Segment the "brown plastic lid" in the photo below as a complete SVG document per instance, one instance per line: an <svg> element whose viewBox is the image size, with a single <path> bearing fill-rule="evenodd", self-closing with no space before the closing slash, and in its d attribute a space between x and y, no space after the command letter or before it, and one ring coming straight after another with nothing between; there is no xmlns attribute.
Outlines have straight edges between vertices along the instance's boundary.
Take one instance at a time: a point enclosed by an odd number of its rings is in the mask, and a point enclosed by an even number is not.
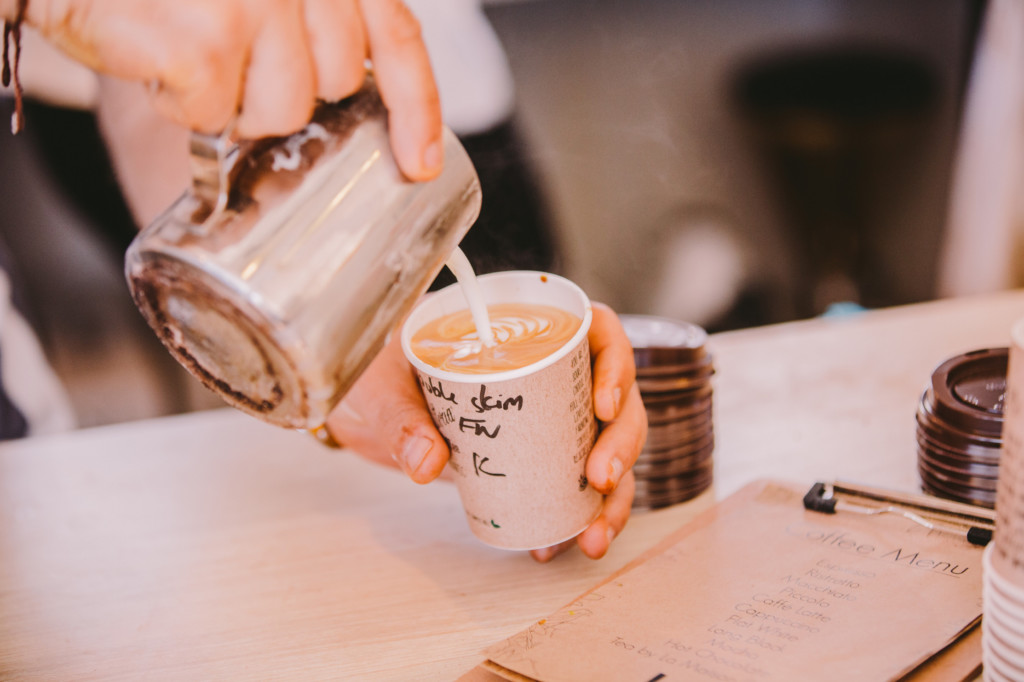
<svg viewBox="0 0 1024 682"><path fill-rule="evenodd" d="M973 465L968 469L961 468L958 463L953 463L935 456L931 453L923 452L919 458L919 462L930 470L943 475L964 485L969 485L977 487L995 489L995 484L998 479L998 467L994 467L982 465ZM977 481L985 481L984 485Z"/></svg>
<svg viewBox="0 0 1024 682"><path fill-rule="evenodd" d="M633 471L636 477L641 479L658 478L673 475L688 474L701 465L712 459L714 447L712 442L704 447L684 455L664 460L647 460L642 458L637 460L633 467Z"/></svg>
<svg viewBox="0 0 1024 682"><path fill-rule="evenodd" d="M929 388L922 397L917 414L918 429L927 434L936 442L946 447L966 451L976 447L994 448L998 449L1002 443L1001 432L993 433L979 433L966 430L957 425L946 422L935 413L936 400L933 391Z"/></svg>
<svg viewBox="0 0 1024 682"><path fill-rule="evenodd" d="M992 490L985 490L965 485L960 485L941 480L931 475L927 468L922 469L920 460L918 468L923 490L927 493L947 499L994 509L996 492Z"/></svg>
<svg viewBox="0 0 1024 682"><path fill-rule="evenodd" d="M696 454L713 451L715 442L714 434L709 432L690 441L662 450L644 450L638 454L636 463L650 464L660 464L664 465L670 462L692 460Z"/></svg>
<svg viewBox="0 0 1024 682"><path fill-rule="evenodd" d="M708 460L683 474L643 479L635 483L636 494L643 495L652 495L667 494L673 492L687 492L698 486L712 475L713 469L713 461Z"/></svg>
<svg viewBox="0 0 1024 682"><path fill-rule="evenodd" d="M709 364L706 369L699 372L666 376L662 375L655 377L644 375L638 367L636 379L638 388L643 395L651 394L668 393L687 390L697 390L709 385L711 377L714 373Z"/></svg>
<svg viewBox="0 0 1024 682"><path fill-rule="evenodd" d="M1001 434L1008 359L1008 347L977 350L958 355L944 362L933 372L931 384L934 402L930 407L933 415L942 421L964 432L998 438Z"/></svg>
<svg viewBox="0 0 1024 682"><path fill-rule="evenodd" d="M1009 348L992 348L967 352L948 359L934 370L929 386L922 395L917 412L918 471L923 489L929 493L967 503L989 507L993 506L998 475Z"/></svg>
<svg viewBox="0 0 1024 682"><path fill-rule="evenodd" d="M635 491L633 505L634 509L653 509L683 502L705 491L712 484L714 440L711 379L714 373L712 358L705 347L708 338L707 331L695 324L657 316L637 315L620 315L622 324L633 347L637 382L649 421L648 437L634 467Z"/></svg>
<svg viewBox="0 0 1024 682"><path fill-rule="evenodd" d="M634 349L634 357L638 369L663 366L688 366L703 359L706 354L705 346L708 335L704 329L695 324L663 317L643 315L620 315L620 319L627 335Z"/></svg>
<svg viewBox="0 0 1024 682"><path fill-rule="evenodd" d="M973 446L969 448L954 448L945 443L937 441L926 432L919 428L916 434L919 451L928 451L931 455L936 456L951 462L969 466L978 464L998 468L1001 456L1001 448L995 447Z"/></svg>

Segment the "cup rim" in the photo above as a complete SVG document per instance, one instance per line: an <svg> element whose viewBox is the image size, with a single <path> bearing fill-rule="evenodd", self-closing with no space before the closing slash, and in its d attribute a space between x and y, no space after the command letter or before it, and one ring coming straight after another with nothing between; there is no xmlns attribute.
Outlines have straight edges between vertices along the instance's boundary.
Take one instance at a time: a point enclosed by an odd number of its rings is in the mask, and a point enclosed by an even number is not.
<svg viewBox="0 0 1024 682"><path fill-rule="evenodd" d="M992 583L988 582L985 588L985 593L983 597L983 604L988 610L999 622L1008 626L1013 624L1024 631L1024 608L1009 602L1005 595L993 588ZM1024 638L1021 643L1024 644Z"/></svg>
<svg viewBox="0 0 1024 682"><path fill-rule="evenodd" d="M983 638L982 655L982 663L985 670L985 679L994 682L1012 681L1012 678L1007 674L1005 666L1007 665L1006 661L995 651L986 645Z"/></svg>
<svg viewBox="0 0 1024 682"><path fill-rule="evenodd" d="M477 282L491 282L505 279L540 278L546 283L553 283L567 288L580 299L584 310L579 329L564 344L551 354L535 362L515 369L489 373L459 373L437 368L422 361L411 349L411 337L415 331L407 324L423 306L435 304L438 296L462 296L461 284L456 282L430 295L416 305L407 317L401 328L401 347L408 361L419 371L440 380L461 383L491 383L520 378L537 372L559 361L579 345L589 334L593 315L591 301L582 288L567 278L547 272L522 270L491 273L477 276Z"/></svg>
<svg viewBox="0 0 1024 682"><path fill-rule="evenodd" d="M1024 673L1024 651L1014 651L1011 644L1006 640L1005 636L1000 634L1004 632L1004 628L994 627L992 622L986 622L983 618L982 626L983 649L1001 662L1000 670L1004 675L1010 672L1015 674Z"/></svg>
<svg viewBox="0 0 1024 682"><path fill-rule="evenodd" d="M992 557L997 541L993 541L986 546L982 557L983 573L993 589L1013 602L1015 606L1024 610L1024 588L1013 583L996 569Z"/></svg>
<svg viewBox="0 0 1024 682"><path fill-rule="evenodd" d="M985 580L983 587L983 620L988 628L999 633L999 637L1004 643L1009 644L1017 638L1022 647L1020 655L1024 656L1024 636L1019 635L1024 629L1024 609L1007 602L1006 596L994 590L991 580ZM1007 639L1001 635L1015 635ZM1024 657L1020 664L1024 667Z"/></svg>
<svg viewBox="0 0 1024 682"><path fill-rule="evenodd" d="M997 619L988 618L986 613L983 617L983 637L989 650L996 654L1008 665L1013 667L1015 672L1024 672L1024 649L1014 649L1014 637L1015 631L1008 625ZM1017 636L1017 640L1024 646L1024 638Z"/></svg>

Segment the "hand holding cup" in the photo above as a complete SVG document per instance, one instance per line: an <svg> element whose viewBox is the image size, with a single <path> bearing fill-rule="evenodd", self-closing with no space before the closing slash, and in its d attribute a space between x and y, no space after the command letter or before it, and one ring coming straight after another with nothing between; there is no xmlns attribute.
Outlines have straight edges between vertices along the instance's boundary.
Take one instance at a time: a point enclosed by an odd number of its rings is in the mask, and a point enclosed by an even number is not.
<svg viewBox="0 0 1024 682"><path fill-rule="evenodd" d="M536 560L546 561L576 541L587 556L598 558L605 554L611 541L622 529L629 517L633 491L630 469L642 447L646 432L646 416L636 388L631 346L616 315L605 305L594 303L588 338L593 369L593 411L602 423L601 431L586 462L585 473L590 488L605 496L589 524L575 538L531 551ZM383 463L399 464L415 482L425 483L439 476L449 460L450 451L434 424L412 369L403 356L397 338L393 338L338 408L332 413L328 423L331 431L338 440L364 456Z"/></svg>

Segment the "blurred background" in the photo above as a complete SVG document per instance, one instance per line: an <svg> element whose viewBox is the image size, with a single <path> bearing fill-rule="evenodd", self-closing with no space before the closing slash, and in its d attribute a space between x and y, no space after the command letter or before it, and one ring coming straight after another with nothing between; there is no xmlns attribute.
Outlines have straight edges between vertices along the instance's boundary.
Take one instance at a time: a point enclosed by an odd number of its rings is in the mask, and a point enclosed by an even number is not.
<svg viewBox="0 0 1024 682"><path fill-rule="evenodd" d="M817 316L842 306L882 307L927 300L938 296L940 261L966 86L985 3L963 0L508 0L485 3L485 11L507 53L516 88L515 115L526 158L534 170L560 253L559 270L620 312L672 316L720 331ZM0 135L0 235L16 259L46 352L67 386L83 427L222 405L174 364L135 310L122 279L122 255L132 231L109 168L93 165L102 149L78 147L96 138L91 115L32 105L25 135Z"/></svg>
<svg viewBox="0 0 1024 682"><path fill-rule="evenodd" d="M489 13L506 46L517 83L520 116L558 217L569 273L593 295L623 311L680 316L716 328L761 324L821 313L830 301L852 300L876 307L932 298L965 80L977 27L977 5L962 1L806 0L751 1L579 0L513 3L492 7Z"/></svg>

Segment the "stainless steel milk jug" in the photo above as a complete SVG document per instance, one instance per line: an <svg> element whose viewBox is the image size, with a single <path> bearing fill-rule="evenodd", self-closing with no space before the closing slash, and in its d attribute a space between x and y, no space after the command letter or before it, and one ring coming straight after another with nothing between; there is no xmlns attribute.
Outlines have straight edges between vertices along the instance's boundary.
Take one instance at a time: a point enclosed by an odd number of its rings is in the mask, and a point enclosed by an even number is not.
<svg viewBox="0 0 1024 682"><path fill-rule="evenodd" d="M167 211L137 235L126 255L126 276L136 305L172 355L196 377L232 405L264 420L284 427L312 429L320 425L382 347L388 335L427 288L479 213L481 198L478 177L464 149L448 128L444 132L444 172L434 181L413 184L402 176L389 149L385 109L371 79L360 92L337 104L322 104L304 129L288 137L234 142L226 136L192 136L193 184Z"/></svg>

